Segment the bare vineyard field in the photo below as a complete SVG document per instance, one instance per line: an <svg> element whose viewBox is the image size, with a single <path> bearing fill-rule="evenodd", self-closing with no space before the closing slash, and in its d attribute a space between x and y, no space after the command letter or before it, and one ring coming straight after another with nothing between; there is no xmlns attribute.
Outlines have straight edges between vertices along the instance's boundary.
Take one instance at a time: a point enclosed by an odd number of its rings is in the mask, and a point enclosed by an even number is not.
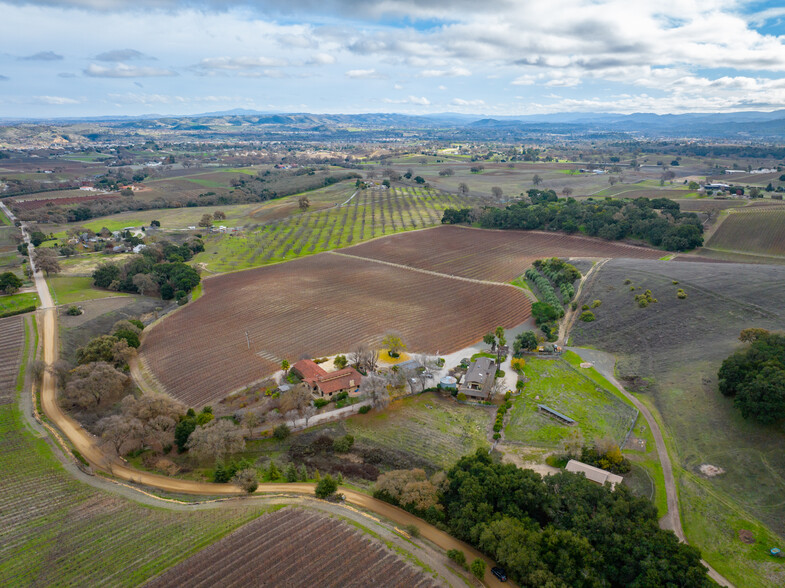
<svg viewBox="0 0 785 588"><path fill-rule="evenodd" d="M96 490L80 482L64 469L43 440L36 438L26 429L19 412L14 405L0 406L0 438L2 442L0 461L3 477L0 499L0 586L130 586L139 584L261 514L264 507L233 505L218 509L187 512L144 507L116 495Z"/></svg>
<svg viewBox="0 0 785 588"><path fill-rule="evenodd" d="M707 247L723 250L773 256L785 256L785 207L764 207L748 209L732 213L723 221L707 243Z"/></svg>
<svg viewBox="0 0 785 588"><path fill-rule="evenodd" d="M204 294L150 330L141 347L143 360L170 394L196 407L216 400L277 370L283 358L293 362L303 356L313 357L349 352L359 341L377 346L385 332L396 329L414 352L449 353L480 340L489 329L499 324L509 328L524 322L530 315L530 302L524 293L508 286L479 284L398 268L376 262L326 253L272 266L210 278L204 282Z"/></svg>
<svg viewBox="0 0 785 588"><path fill-rule="evenodd" d="M168 571L148 584L149 588L180 587L185 577L189 587L214 586L351 586L428 587L438 585L421 571L408 564L380 542L373 540L348 524L321 514L291 508L281 510L258 519Z"/></svg>
<svg viewBox="0 0 785 588"><path fill-rule="evenodd" d="M346 253L358 256L385 261L456 276L500 282L509 282L520 276L534 259L554 256L565 257L658 259L664 255L663 251L594 238L536 231L514 231L478 230L455 226L442 226L431 230L390 237L345 249Z"/></svg>
<svg viewBox="0 0 785 588"><path fill-rule="evenodd" d="M62 195L55 197L43 198L41 193L36 198L32 199L21 197L10 202L10 207L16 211L21 212L33 210L52 204L60 206L100 200L113 200L121 197L118 193L98 194L87 194L79 190L73 190L71 196Z"/></svg>
<svg viewBox="0 0 785 588"><path fill-rule="evenodd" d="M205 263L210 271L217 272L231 271L269 264L343 247L366 240L404 231L434 226L440 222L445 208L469 206L469 199L445 193L410 187L400 187L387 190L363 190L349 193L343 205L302 213L291 210L291 205L282 211L290 213L282 219L273 217L266 224L238 235L216 235L206 239L206 251L197 257L198 262ZM251 213L262 217L267 210Z"/></svg>
<svg viewBox="0 0 785 588"><path fill-rule="evenodd" d="M25 335L23 317L17 316L0 320L0 406L14 402L16 382L19 370L19 364L22 358Z"/></svg>

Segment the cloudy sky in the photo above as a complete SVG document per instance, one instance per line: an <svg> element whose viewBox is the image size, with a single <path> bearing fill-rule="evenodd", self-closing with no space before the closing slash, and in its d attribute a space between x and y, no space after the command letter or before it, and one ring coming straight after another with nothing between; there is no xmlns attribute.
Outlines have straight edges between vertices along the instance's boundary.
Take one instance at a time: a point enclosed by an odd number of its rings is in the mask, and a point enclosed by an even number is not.
<svg viewBox="0 0 785 588"><path fill-rule="evenodd" d="M267 111L352 113L365 112L524 114L573 111L678 113L696 111L770 110L785 108L785 7L782 1L748 2L737 0L485 0L201 0L0 0L3 34L0 43L0 117L165 114L188 114L238 108Z"/></svg>

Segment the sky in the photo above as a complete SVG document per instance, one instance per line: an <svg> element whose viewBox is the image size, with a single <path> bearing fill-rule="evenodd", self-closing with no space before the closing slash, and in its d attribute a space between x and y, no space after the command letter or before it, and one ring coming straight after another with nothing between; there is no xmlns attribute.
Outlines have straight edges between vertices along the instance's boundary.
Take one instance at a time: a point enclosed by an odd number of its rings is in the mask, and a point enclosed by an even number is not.
<svg viewBox="0 0 785 588"><path fill-rule="evenodd" d="M785 109L785 4L782 0L751 2L736 0L373 0L0 0L3 30L0 40L0 117L58 117L155 114L191 114L240 108L276 112L348 113L393 112L420 114L451 112L494 116L568 112L671 113Z"/></svg>

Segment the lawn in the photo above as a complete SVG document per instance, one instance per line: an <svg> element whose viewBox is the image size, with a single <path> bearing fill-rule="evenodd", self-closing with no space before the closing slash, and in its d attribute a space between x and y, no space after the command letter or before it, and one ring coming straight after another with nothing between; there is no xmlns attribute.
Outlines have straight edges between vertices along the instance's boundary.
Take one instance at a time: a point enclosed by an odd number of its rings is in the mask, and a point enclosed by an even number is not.
<svg viewBox="0 0 785 588"><path fill-rule="evenodd" d="M524 371L528 381L522 393L515 400L505 432L505 439L537 446L556 447L574 429L538 412L537 404L543 404L577 421L576 428L580 430L586 442L598 438L611 437L621 444L637 415L637 410L621 399L613 392L570 365L566 360L527 357Z"/></svg>
<svg viewBox="0 0 785 588"><path fill-rule="evenodd" d="M17 294L0 296L0 315L22 309L29 306L39 306L39 299L36 293L19 293Z"/></svg>
<svg viewBox="0 0 785 588"><path fill-rule="evenodd" d="M401 451L412 453L442 468L448 468L462 456L488 445L486 434L491 418L491 410L463 405L432 392L392 402L384 412L373 411L365 415L357 415L345 421L346 430L358 440L365 440Z"/></svg>
<svg viewBox="0 0 785 588"><path fill-rule="evenodd" d="M125 296L125 294L106 290L100 290L92 286L92 277L70 276L58 276L50 276L47 281L55 304L58 305L71 304L99 298L121 296Z"/></svg>

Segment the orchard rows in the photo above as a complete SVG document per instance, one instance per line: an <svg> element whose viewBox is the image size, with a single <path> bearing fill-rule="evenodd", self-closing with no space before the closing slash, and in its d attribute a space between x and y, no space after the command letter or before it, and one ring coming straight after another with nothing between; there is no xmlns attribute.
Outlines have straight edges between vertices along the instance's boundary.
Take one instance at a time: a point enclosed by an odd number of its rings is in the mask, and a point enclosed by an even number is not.
<svg viewBox="0 0 785 588"><path fill-rule="evenodd" d="M440 223L445 208L468 206L468 199L450 194L418 188L405 187L382 190L376 189L360 190L346 205L310 212L298 213L264 225L243 235L217 236L219 255L205 257L210 269L218 272L261 265L311 254L406 230L428 227Z"/></svg>
<svg viewBox="0 0 785 588"><path fill-rule="evenodd" d="M19 363L22 359L25 336L23 317L17 316L0 320L0 406L14 402L16 382L19 371Z"/></svg>

